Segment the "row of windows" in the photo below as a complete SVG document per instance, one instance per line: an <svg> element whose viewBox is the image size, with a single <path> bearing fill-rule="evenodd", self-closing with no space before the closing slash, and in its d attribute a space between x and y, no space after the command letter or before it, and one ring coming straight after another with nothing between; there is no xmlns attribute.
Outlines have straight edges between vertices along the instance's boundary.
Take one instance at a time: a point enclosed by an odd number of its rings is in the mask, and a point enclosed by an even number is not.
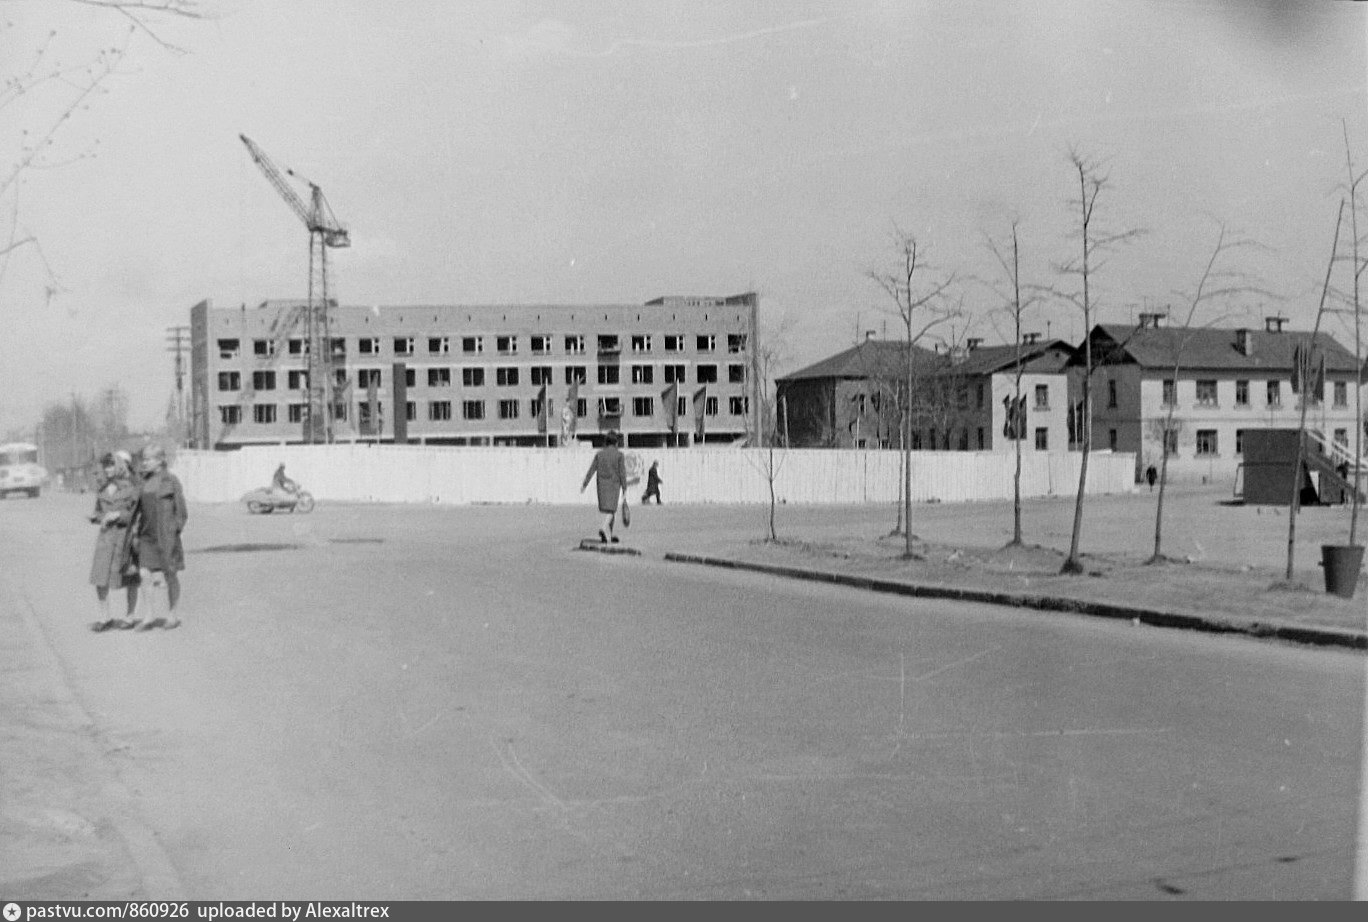
<svg viewBox="0 0 1368 922"><path fill-rule="evenodd" d="M1197 407L1212 408L1219 407L1218 394L1218 382L1214 379L1196 379L1195 384L1195 403ZM1265 407L1276 408L1282 406L1282 380L1266 380L1265 385ZM1235 380L1234 385L1234 406L1247 407L1251 405L1251 380ZM1162 402L1164 406L1177 406L1177 387L1174 379L1163 379L1162 384ZM1348 406L1348 382L1333 382L1333 406L1343 408ZM1116 408L1118 404L1118 381L1108 381L1108 408ZM1324 398L1323 382L1313 396L1313 403L1321 403Z"/></svg>
<svg viewBox="0 0 1368 922"><path fill-rule="evenodd" d="M856 412L863 415L872 407L874 413L880 410L880 395L876 394L868 395L861 392L852 396ZM1034 386L1034 408L1040 410L1048 410L1050 406L1049 393L1049 385L1039 384ZM987 392L984 384L976 384L976 409L984 409ZM956 394L958 407L966 407L968 402L968 390L963 388ZM740 368L743 374L741 378L732 380L744 380L744 366L731 366L735 368ZM1004 399L1004 403L1013 399L1009 394Z"/></svg>
<svg viewBox="0 0 1368 922"><path fill-rule="evenodd" d="M970 451L971 432L966 428L956 432L950 429L939 431L933 427L924 431L913 431L911 441L912 450L949 450ZM1034 443L1037 450L1045 451L1049 449L1049 427L1039 427L1034 430ZM986 430L979 426L974 434L975 442L975 450L987 450ZM865 439L858 439L856 443L857 447L865 447L866 443ZM883 447L893 447L886 442Z"/></svg>
<svg viewBox="0 0 1368 922"><path fill-rule="evenodd" d="M454 380L452 367L441 366L424 368L427 387L450 387ZM522 382L522 366L494 367L493 381L496 386L519 386ZM277 388L281 373L273 370L251 371L252 389L258 391L269 391ZM489 369L485 367L462 367L459 371L463 387L486 387ZM628 372L633 385L655 384L655 365L630 365ZM531 386L556 384L552 366L534 366L526 369ZM242 389L243 373L238 371L220 371L218 375L218 391L237 391ZM622 369L615 365L598 365L597 380L600 385L622 384ZM682 364L662 365L661 383L687 383L686 366ZM381 386L381 369L357 369L356 386L362 389ZM719 366L712 364L695 365L695 384L718 383ZM564 366L562 375L565 385L587 383L588 366ZM287 389L296 390L308 388L308 373L304 370L289 370L284 373ZM727 382L733 384L746 383L746 365L727 365ZM417 387L419 369L406 368L406 386ZM344 387L348 382L345 368L335 371L335 386Z"/></svg>
<svg viewBox="0 0 1368 922"><path fill-rule="evenodd" d="M1194 457L1219 457L1219 432L1214 429L1197 429L1195 433ZM1167 455L1175 457L1178 453L1178 431L1171 429L1164 433L1164 450ZM1336 428L1333 433L1334 441L1343 446L1348 447L1348 430L1344 428ZM1235 442L1234 451L1235 455L1242 455L1245 429L1236 429L1235 434ZM1119 439L1117 429L1109 429L1110 448L1115 452Z"/></svg>
<svg viewBox="0 0 1368 922"><path fill-rule="evenodd" d="M447 421L452 419L456 403L449 400L434 400L426 402L426 418L430 421ZM259 424L272 424L279 421L278 404L258 403L252 406L252 421ZM482 420L486 418L486 400L462 400L460 404L460 417L465 420ZM495 402L497 419L512 420L521 418L522 402L514 398ZM656 399L652 397L636 397L631 400L632 417L651 418L656 415ZM598 401L597 408L599 416L622 416L623 403L620 398L603 398ZM242 423L244 409L239 405L219 406L220 419L226 426ZM307 403L286 404L286 420L291 423L302 423L307 414ZM748 398L732 397L728 399L729 416L746 416L749 410ZM720 405L718 397L706 397L703 406L704 416L714 417L719 415ZM539 418L543 411L542 401L535 398L527 402L527 418ZM333 419L347 420L348 404L340 401L333 406ZM588 417L588 399L580 398L576 400L575 415L579 418ZM363 402L357 404L358 416L363 424L370 421L370 404ZM409 400L406 404L407 420L417 420L417 402ZM687 414L687 399L680 397L675 412L681 417ZM555 416L554 401L548 401L545 410L548 417Z"/></svg>
<svg viewBox="0 0 1368 922"><path fill-rule="evenodd" d="M518 355L522 336L511 334L507 335L431 336L395 336L390 338L390 345L396 358L417 355L417 346L424 345L428 355L452 355L453 345L457 345L462 353L469 355L484 354L487 341L492 342L494 351L501 355ZM554 355L556 342L560 343L564 355L582 355L587 353L588 337L583 334L533 334L526 337L529 353L535 355ZM665 353L684 353L691 339L697 353L717 352L718 338L717 334L661 334L659 339ZM622 352L622 337L615 334L599 334L593 339L597 352L610 354ZM652 353L656 340L654 334L632 334L628 338L632 354ZM242 341L235 338L219 338L216 344L221 360L239 359ZM361 337L356 340L357 355L381 355L382 337ZM252 347L255 357L272 358L277 352L277 341L270 339L252 339ZM738 354L747 352L747 334L726 334L726 348L729 353ZM306 338L293 337L285 340L288 355L307 355L311 348ZM331 356L340 357L347 355L347 340L343 337L333 337L329 340Z"/></svg>
<svg viewBox="0 0 1368 922"><path fill-rule="evenodd" d="M931 449L952 450L952 440L956 450L965 451L970 450L970 433L967 428L954 433L948 429L940 432L931 427L924 434L919 431L912 433L912 446L914 450ZM1195 433L1194 457L1219 457L1219 432L1214 429L1198 429ZM1034 431L1035 449L1044 451L1049 449L1049 431L1047 427L1037 427ZM1178 431L1171 430L1165 433L1164 444L1165 452L1172 457L1178 454ZM1342 446L1348 446L1348 429L1338 428L1333 431L1333 440ZM1235 434L1235 455L1242 455L1245 429L1236 429ZM985 430L980 427L976 433L976 450L987 450ZM1112 451L1118 451L1119 437L1118 429L1109 429L1109 446ZM857 447L865 447L865 440L861 439L857 441Z"/></svg>

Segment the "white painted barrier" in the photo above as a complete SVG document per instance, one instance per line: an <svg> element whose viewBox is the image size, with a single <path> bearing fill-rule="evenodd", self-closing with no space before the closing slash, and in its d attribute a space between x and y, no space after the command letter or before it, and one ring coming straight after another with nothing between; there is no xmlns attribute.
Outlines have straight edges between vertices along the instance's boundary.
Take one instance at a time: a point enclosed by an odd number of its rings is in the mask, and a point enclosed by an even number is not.
<svg viewBox="0 0 1368 922"><path fill-rule="evenodd" d="M184 484L188 499L200 502L234 502L254 488L268 485L278 464L285 463L288 474L321 501L452 504L495 503L587 503L594 487L582 494L579 489L594 453L590 448L523 448L366 445L349 443L324 446L253 446L230 452L178 451L170 466ZM826 449L776 450L698 447L677 449L627 449L630 475L643 478L650 463L658 460L667 503L768 504L771 463L776 499L797 504L880 503L898 500L899 452ZM912 452L912 498L913 502L1009 499L1013 494L1014 455L1000 452L920 452ZM1072 495L1077 489L1080 454L1029 452L1023 455L1022 496ZM1101 452L1090 455L1087 490L1094 495L1135 492L1135 460L1132 454ZM637 501L644 486L637 484L632 500Z"/></svg>

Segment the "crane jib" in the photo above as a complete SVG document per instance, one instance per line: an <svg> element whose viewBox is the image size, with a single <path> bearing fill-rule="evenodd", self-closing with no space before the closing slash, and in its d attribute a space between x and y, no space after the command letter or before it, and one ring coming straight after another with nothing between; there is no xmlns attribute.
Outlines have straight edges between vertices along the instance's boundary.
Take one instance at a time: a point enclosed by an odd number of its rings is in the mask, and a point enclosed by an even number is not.
<svg viewBox="0 0 1368 922"><path fill-rule="evenodd" d="M308 305L305 315L308 346L307 351L308 408L302 420L305 442L333 442L334 384L331 364L331 335L329 329L329 307L333 302L329 290L327 249L350 246L349 232L336 219L319 186L288 170L283 173L257 145L244 135L239 135L251 156L268 180L308 229L310 240ZM311 191L308 205L286 180L286 175L306 183Z"/></svg>
<svg viewBox="0 0 1368 922"><path fill-rule="evenodd" d="M305 225L311 233L321 233L326 246L336 248L350 246L349 233L334 217L320 187L291 170L282 171L257 144L241 133L240 138L255 162L272 185ZM286 180L286 174L306 183L310 187L312 205L307 204Z"/></svg>

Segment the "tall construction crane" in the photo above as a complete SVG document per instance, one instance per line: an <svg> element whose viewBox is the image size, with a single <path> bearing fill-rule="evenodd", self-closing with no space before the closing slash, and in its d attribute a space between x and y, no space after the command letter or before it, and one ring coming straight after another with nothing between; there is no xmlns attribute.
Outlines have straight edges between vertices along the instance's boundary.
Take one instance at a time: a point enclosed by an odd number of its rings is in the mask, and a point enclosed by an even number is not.
<svg viewBox="0 0 1368 922"><path fill-rule="evenodd" d="M248 137L240 135L253 160L281 196L304 223L309 233L309 277L307 318L307 413L304 423L304 441L310 444L332 442L333 377L329 320L328 249L350 246L349 232L336 219L319 186L289 169L282 170ZM306 184L311 192L308 205L285 179L287 175Z"/></svg>

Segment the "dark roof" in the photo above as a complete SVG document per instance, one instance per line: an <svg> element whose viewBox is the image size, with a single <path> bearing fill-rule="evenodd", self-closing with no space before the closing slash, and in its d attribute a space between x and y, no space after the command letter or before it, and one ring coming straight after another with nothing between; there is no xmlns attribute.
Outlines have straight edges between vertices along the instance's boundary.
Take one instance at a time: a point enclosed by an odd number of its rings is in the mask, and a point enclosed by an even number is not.
<svg viewBox="0 0 1368 922"><path fill-rule="evenodd" d="M1012 368L1017 363L1017 347L1012 344L991 346L979 346L969 351L962 361L952 363L946 370L952 370L956 375L971 376L989 375ZM1053 339L1048 341L1021 344L1021 355L1023 366L1028 371L1060 372L1074 353L1074 348L1063 340Z"/></svg>
<svg viewBox="0 0 1368 922"><path fill-rule="evenodd" d="M645 302L646 306L675 306L686 307L747 305L759 299L754 291L741 294L726 296L698 296L668 295L656 297Z"/></svg>
<svg viewBox="0 0 1368 922"><path fill-rule="evenodd" d="M904 366L905 342L882 340L867 340L860 344L791 374L778 378L779 382L825 379L857 380L900 373ZM979 346L967 352L961 361L953 361L945 354L914 346L914 366L919 374L944 373L967 376L989 375L1012 367L1016 361L1016 347L1012 345ZM1075 349L1063 340L1053 339L1021 346L1023 362L1029 371L1062 371Z"/></svg>
<svg viewBox="0 0 1368 922"><path fill-rule="evenodd" d="M1181 348L1181 366L1186 369L1292 371L1296 346L1312 344L1312 334L1308 331L1271 332L1264 330L1247 330L1252 343L1252 355L1243 355L1237 344L1237 330L1232 328L1133 327L1122 325L1099 325L1094 328L1094 363L1100 360L1095 346L1101 341L1116 345L1118 352L1110 361L1137 364L1144 368L1172 368ZM1327 371L1355 372L1354 355L1327 333L1319 332L1314 339L1319 354L1324 355Z"/></svg>
<svg viewBox="0 0 1368 922"><path fill-rule="evenodd" d="M870 339L800 370L777 379L781 382L822 379L862 379L896 374L904 368L905 342ZM915 345L912 351L918 362L935 358L935 353Z"/></svg>

